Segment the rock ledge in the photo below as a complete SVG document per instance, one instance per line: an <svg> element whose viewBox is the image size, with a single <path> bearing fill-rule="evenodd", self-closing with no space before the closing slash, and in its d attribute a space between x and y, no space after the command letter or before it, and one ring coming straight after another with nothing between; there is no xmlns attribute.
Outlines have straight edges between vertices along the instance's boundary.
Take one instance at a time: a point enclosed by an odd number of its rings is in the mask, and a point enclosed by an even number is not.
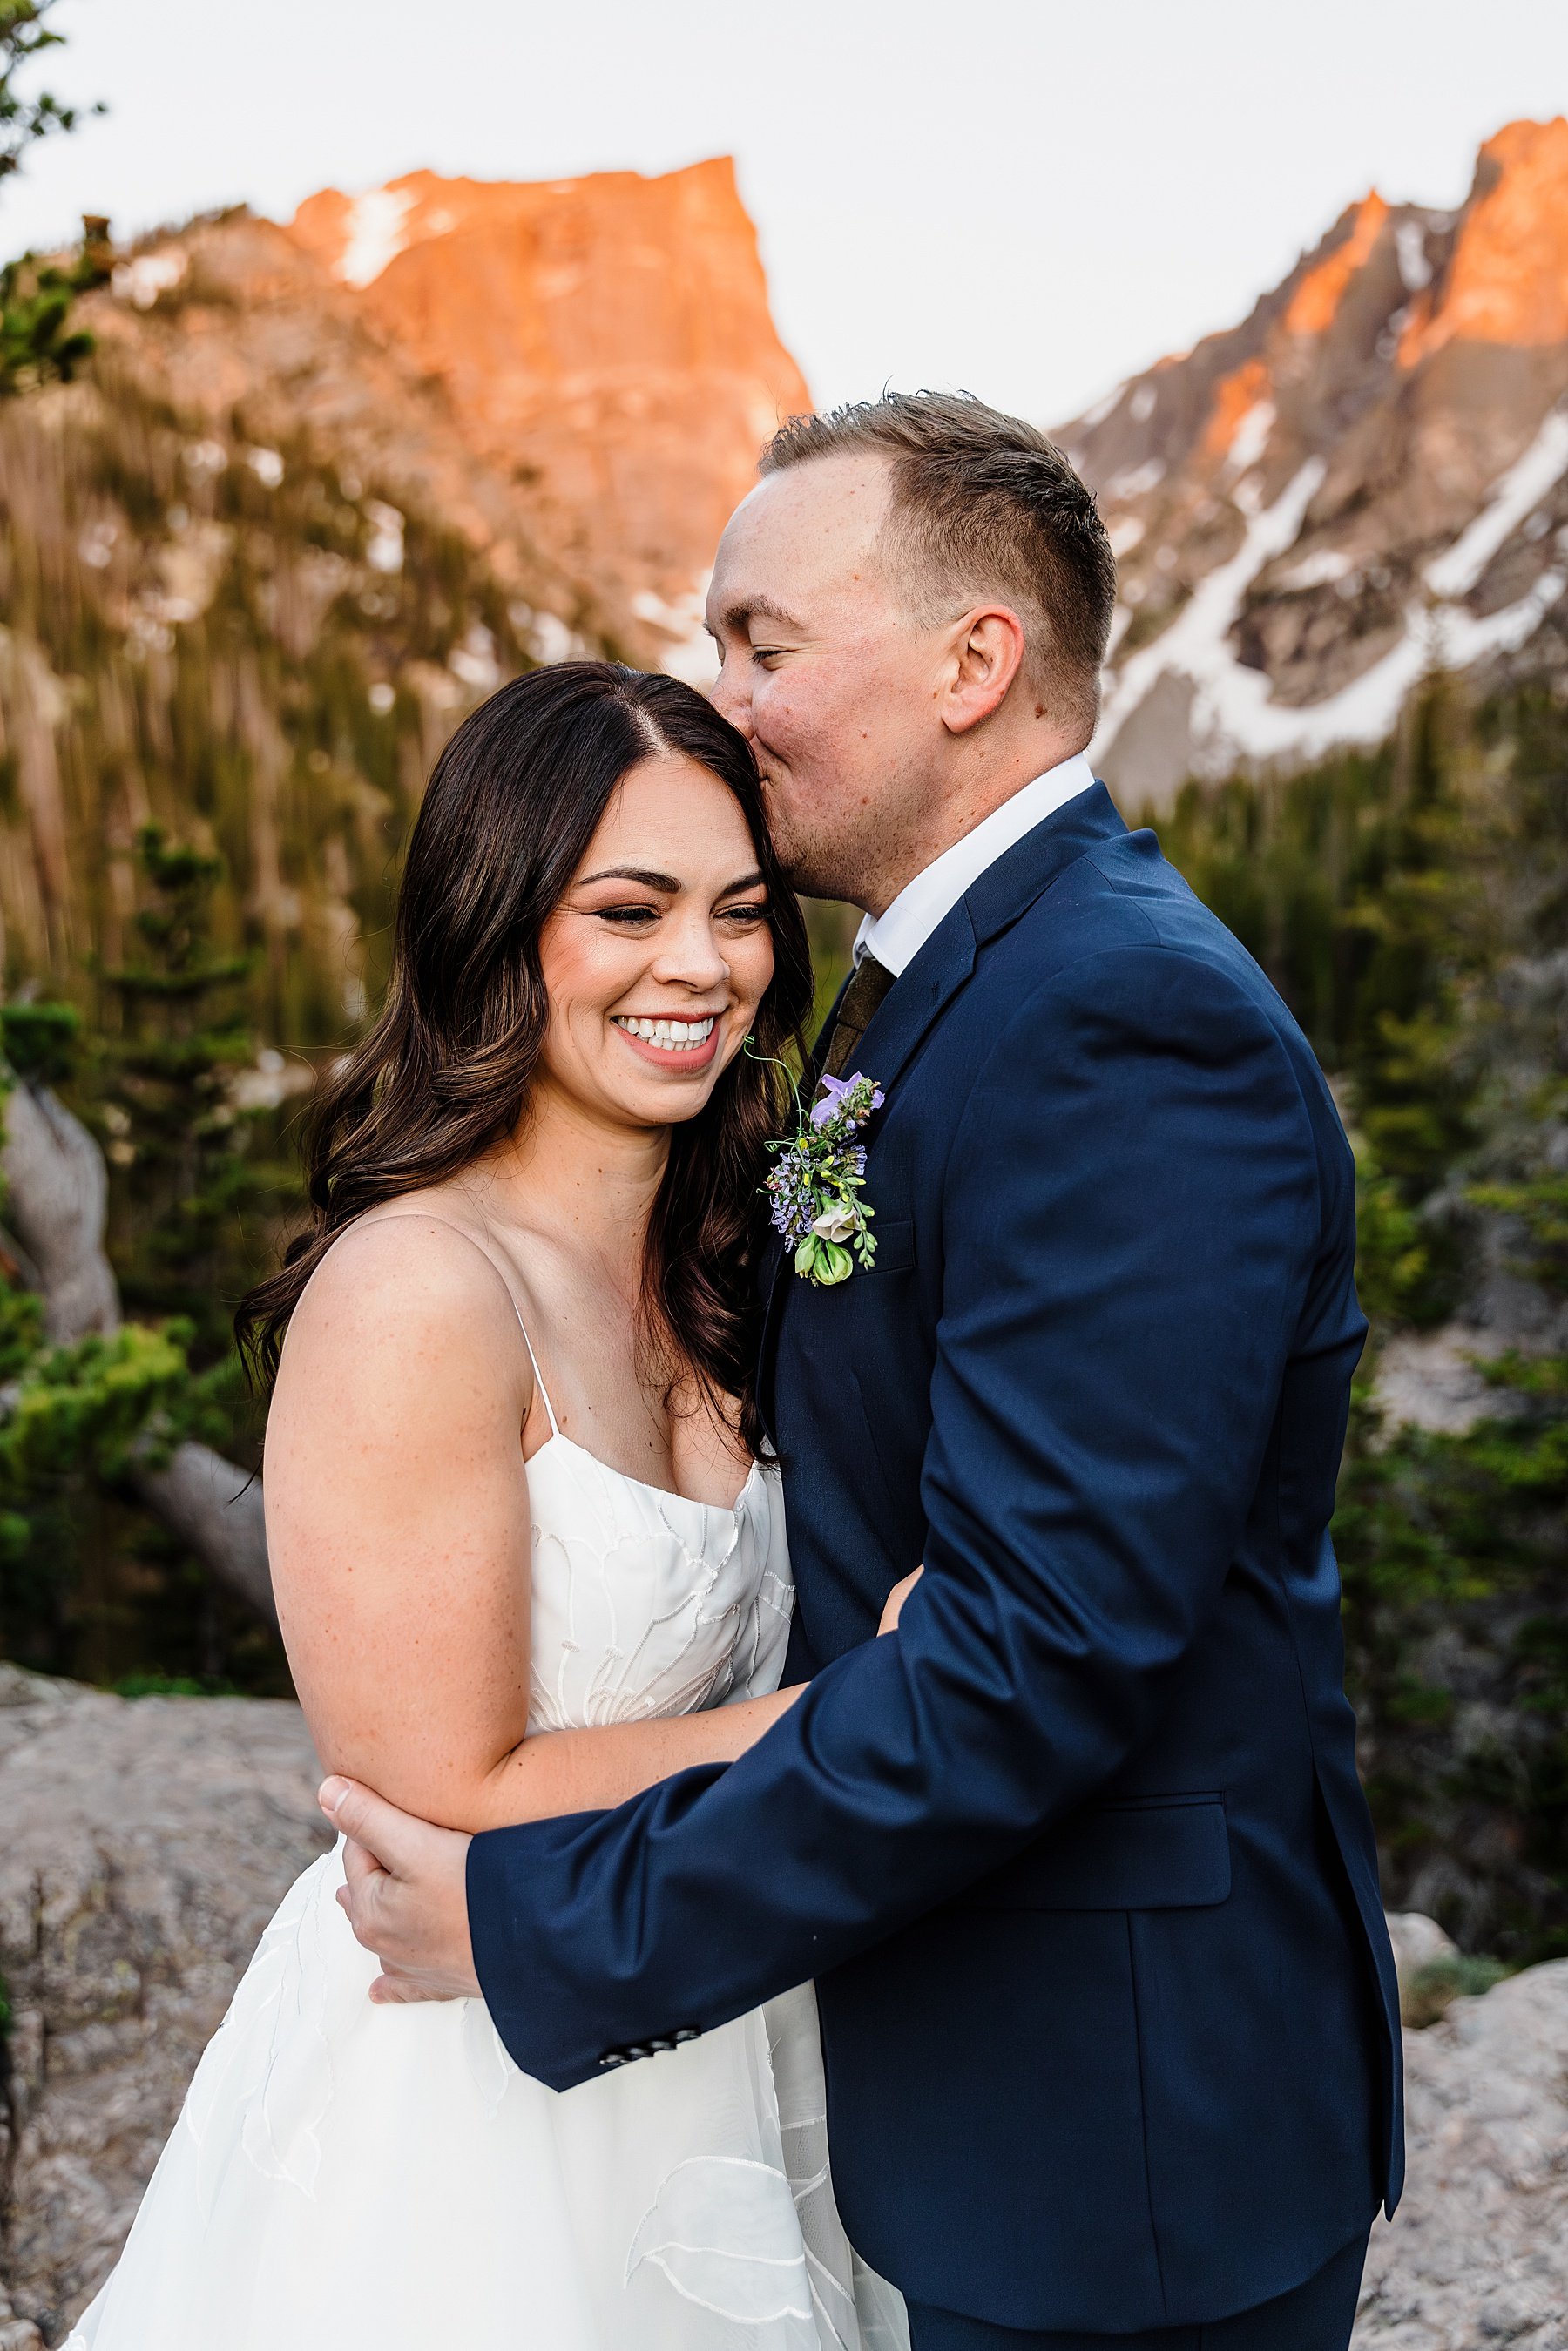
<svg viewBox="0 0 1568 2351"><path fill-rule="evenodd" d="M318 1767L297 1708L249 1700L121 1699L0 1667L0 1960L14 2012L9 2039L0 2043L0 2351L38 2351L59 2341L110 2267L199 2057L280 1894L329 1841L313 1800ZM1406 2035L1410 2181L1395 2225L1375 2231L1355 2338L1356 2351L1568 2351L1568 1959L1509 1979L1482 1998L1458 1998L1437 2024ZM1411 1914L1392 1921L1402 1970L1410 1984L1452 1949L1433 1922Z"/></svg>
<svg viewBox="0 0 1568 2351"><path fill-rule="evenodd" d="M201 2051L222 2018L235 1980L284 1889L329 1839L313 1799L318 1770L300 1713L292 1704L238 1699L120 1698L0 1666L0 1959L14 2016L0 2050L0 2351L29 2351L58 2340L110 2268Z"/></svg>

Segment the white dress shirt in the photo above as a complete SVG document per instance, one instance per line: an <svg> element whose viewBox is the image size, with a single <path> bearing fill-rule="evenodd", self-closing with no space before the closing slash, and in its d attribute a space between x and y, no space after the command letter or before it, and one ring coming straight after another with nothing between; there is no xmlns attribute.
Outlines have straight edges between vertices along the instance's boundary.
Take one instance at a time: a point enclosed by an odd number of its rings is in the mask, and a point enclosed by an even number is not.
<svg viewBox="0 0 1568 2351"><path fill-rule="evenodd" d="M915 876L880 915L863 918L855 940L854 957L857 967L863 954L870 952L894 977L900 976L948 913L976 882L1002 854L1072 798L1088 789L1095 781L1086 756L1080 752L1054 767L1023 787Z"/></svg>

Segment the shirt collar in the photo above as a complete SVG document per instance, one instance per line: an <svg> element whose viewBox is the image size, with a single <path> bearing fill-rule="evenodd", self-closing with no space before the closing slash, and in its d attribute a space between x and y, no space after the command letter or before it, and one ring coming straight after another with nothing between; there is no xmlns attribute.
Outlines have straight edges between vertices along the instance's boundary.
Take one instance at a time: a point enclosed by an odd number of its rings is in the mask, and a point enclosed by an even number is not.
<svg viewBox="0 0 1568 2351"><path fill-rule="evenodd" d="M1094 779L1087 757L1080 752L1025 785L915 876L881 914L863 918L855 940L855 964L868 952L897 978L973 883L1007 851L1072 798L1092 787Z"/></svg>

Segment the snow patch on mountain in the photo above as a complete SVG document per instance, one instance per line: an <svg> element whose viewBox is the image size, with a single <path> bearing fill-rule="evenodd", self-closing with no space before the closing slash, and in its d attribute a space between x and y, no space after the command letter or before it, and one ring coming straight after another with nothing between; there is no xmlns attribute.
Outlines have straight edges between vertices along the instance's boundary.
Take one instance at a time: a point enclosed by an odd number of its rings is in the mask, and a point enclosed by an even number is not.
<svg viewBox="0 0 1568 2351"><path fill-rule="evenodd" d="M346 222L346 241L335 272L341 281L357 287L366 287L377 278L405 246L405 225L414 201L412 192L387 187L365 193L351 200Z"/></svg>
<svg viewBox="0 0 1568 2351"><path fill-rule="evenodd" d="M1159 637L1130 657L1109 684L1092 758L1109 753L1119 733L1163 675L1179 675L1195 689L1189 716L1195 773L1221 773L1238 758L1316 758L1343 743L1378 741L1393 728L1406 695L1436 668L1466 670L1491 654L1515 652L1528 642L1568 587L1568 569L1547 569L1525 596L1498 611L1478 618L1452 601L1473 586L1499 549L1568 469L1568 412L1554 410L1524 455L1498 482L1486 508L1447 552L1426 567L1425 583L1442 602L1407 604L1402 636L1386 654L1339 692L1303 707L1277 704L1267 674L1240 663L1229 638L1247 590L1267 563L1292 546L1325 471L1322 459L1308 459L1271 506L1253 515L1239 552L1199 581L1182 611ZM1349 559L1333 550L1307 558L1282 583L1301 588L1339 579L1350 571Z"/></svg>
<svg viewBox="0 0 1568 2351"><path fill-rule="evenodd" d="M1163 459L1155 457L1113 477L1105 486L1104 495L1108 499L1134 498L1145 496L1157 486L1164 478L1166 468Z"/></svg>
<svg viewBox="0 0 1568 2351"><path fill-rule="evenodd" d="M1435 594L1450 599L1464 597L1478 581L1495 554L1568 470L1568 407L1561 403L1549 413L1534 441L1510 470L1494 485L1488 504L1451 547L1426 567L1425 580Z"/></svg>
<svg viewBox="0 0 1568 2351"><path fill-rule="evenodd" d="M685 596L676 600L667 599L652 590L641 590L632 601L636 615L658 631L664 641L661 650L661 668L706 693L716 682L719 665L716 644L706 625L706 601L712 569L700 576Z"/></svg>
<svg viewBox="0 0 1568 2351"><path fill-rule="evenodd" d="M1265 398L1257 402L1246 411L1238 424L1228 453L1228 463L1237 475L1245 474L1262 457L1276 418L1275 404Z"/></svg>
<svg viewBox="0 0 1568 2351"><path fill-rule="evenodd" d="M1427 255L1425 233L1419 221L1411 219L1399 222L1396 231L1396 256L1402 278L1406 290L1413 293L1422 291L1431 281L1433 271Z"/></svg>
<svg viewBox="0 0 1568 2351"><path fill-rule="evenodd" d="M1164 672L1183 673L1198 688L1193 725L1211 733L1223 723L1228 706L1234 701L1233 676L1243 675L1227 641L1246 590L1265 564L1294 543L1307 507L1324 477L1322 459L1308 459L1271 506L1253 514L1238 553L1200 580L1182 611L1162 634L1126 660L1108 692L1096 747L1110 747L1120 729ZM1250 485L1242 484L1238 502ZM1267 680L1257 682L1267 693Z"/></svg>

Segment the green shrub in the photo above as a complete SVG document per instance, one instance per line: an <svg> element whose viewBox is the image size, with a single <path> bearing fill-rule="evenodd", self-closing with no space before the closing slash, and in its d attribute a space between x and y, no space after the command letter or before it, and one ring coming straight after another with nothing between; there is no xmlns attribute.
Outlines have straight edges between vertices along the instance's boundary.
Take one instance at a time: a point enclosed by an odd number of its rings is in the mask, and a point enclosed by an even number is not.
<svg viewBox="0 0 1568 2351"><path fill-rule="evenodd" d="M1406 2026L1420 2030L1438 2021L1458 1998L1482 1996L1513 1971L1496 1959L1456 1953L1434 1959L1413 1972L1401 1990L1401 2018Z"/></svg>

